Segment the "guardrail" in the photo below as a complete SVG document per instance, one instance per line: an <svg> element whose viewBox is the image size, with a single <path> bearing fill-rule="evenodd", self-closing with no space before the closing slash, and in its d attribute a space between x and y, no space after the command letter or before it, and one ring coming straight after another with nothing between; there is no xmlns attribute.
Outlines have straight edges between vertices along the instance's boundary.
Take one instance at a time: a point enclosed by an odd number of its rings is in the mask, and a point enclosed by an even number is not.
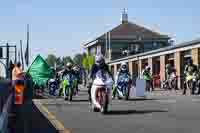
<svg viewBox="0 0 200 133"><path fill-rule="evenodd" d="M0 133L7 133L8 131L8 119L9 113L11 110L13 98L13 94L14 94L11 86L11 82L4 80L2 81L1 79L0 84Z"/></svg>

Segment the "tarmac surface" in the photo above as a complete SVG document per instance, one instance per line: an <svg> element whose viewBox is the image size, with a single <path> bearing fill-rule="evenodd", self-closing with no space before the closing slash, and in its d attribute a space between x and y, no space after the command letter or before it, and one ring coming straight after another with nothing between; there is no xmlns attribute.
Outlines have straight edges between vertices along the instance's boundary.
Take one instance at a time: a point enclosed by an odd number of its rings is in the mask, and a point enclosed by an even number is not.
<svg viewBox="0 0 200 133"><path fill-rule="evenodd" d="M93 112L88 102L87 91L81 91L78 96L75 97L72 103L67 102L62 99L50 99L42 100L43 105L63 124L65 128L69 128L74 133L133 133L131 132L138 133L199 133L200 121L200 96L183 96L179 93L162 91L156 91L150 94L146 98L134 99L130 99L129 101L119 100L112 100L112 106L111 110L108 114L104 115L97 112Z"/></svg>

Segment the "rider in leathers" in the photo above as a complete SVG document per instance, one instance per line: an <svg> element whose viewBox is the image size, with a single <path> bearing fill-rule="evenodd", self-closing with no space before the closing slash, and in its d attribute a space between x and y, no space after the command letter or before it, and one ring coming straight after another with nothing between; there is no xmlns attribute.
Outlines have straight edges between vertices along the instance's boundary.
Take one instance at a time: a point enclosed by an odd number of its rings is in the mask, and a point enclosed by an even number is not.
<svg viewBox="0 0 200 133"><path fill-rule="evenodd" d="M115 87L113 91L113 98L116 96L117 88L116 89L118 81L120 76L124 74L127 74L129 77L130 80L130 74L128 70L128 67L126 63L122 63L120 68L116 76L115 81Z"/></svg>
<svg viewBox="0 0 200 133"><path fill-rule="evenodd" d="M171 76L172 72L174 72L174 69L171 64L166 64L166 70L167 80L171 79L170 78L170 74Z"/></svg>
<svg viewBox="0 0 200 133"><path fill-rule="evenodd" d="M166 64L166 80L170 88L170 79L172 78L172 74L175 73L176 75L176 69L170 64ZM177 89L177 88L178 87L174 88ZM171 87L170 89L172 89Z"/></svg>
<svg viewBox="0 0 200 133"><path fill-rule="evenodd" d="M186 78L186 80L189 75L190 76L197 74L197 66L193 64L193 60L191 59L190 58L187 62L187 65L185 67L184 73L186 77ZM185 95L186 94L187 86L187 80L186 81L185 79L184 86L184 90L183 94ZM191 91L192 91L192 94L194 94L195 88L195 84L192 86L194 86Z"/></svg>
<svg viewBox="0 0 200 133"><path fill-rule="evenodd" d="M197 73L197 87L198 89L197 94L200 95L200 65L198 65L197 70L198 68Z"/></svg>
<svg viewBox="0 0 200 133"><path fill-rule="evenodd" d="M103 56L104 55L97 55L95 58L95 64L92 66L90 75L89 76L88 92L89 96L89 101L91 104L91 90L92 84L95 78L96 74L99 70L103 70L104 72L108 72L109 76L113 79L112 73L110 72L109 67L105 62L105 60Z"/></svg>
<svg viewBox="0 0 200 133"><path fill-rule="evenodd" d="M79 66L74 66L73 69L74 76L77 78L77 83L75 87L76 87L76 91L78 92L79 91L78 86L79 83L80 85L81 81L80 70Z"/></svg>
<svg viewBox="0 0 200 133"><path fill-rule="evenodd" d="M69 74L71 75L75 73L73 72L72 67L72 63L68 62L65 67L64 72L63 70L61 77L62 77L62 81L64 77ZM59 93L60 96L62 92L62 88Z"/></svg>

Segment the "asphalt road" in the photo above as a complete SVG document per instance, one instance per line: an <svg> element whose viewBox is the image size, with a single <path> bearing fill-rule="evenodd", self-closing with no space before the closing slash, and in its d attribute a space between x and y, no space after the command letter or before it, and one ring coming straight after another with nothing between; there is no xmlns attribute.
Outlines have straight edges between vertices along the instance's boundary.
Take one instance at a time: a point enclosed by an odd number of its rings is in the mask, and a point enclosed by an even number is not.
<svg viewBox="0 0 200 133"><path fill-rule="evenodd" d="M200 123L200 96L182 96L170 95L170 93L165 94L161 95L157 93L156 95L152 94L147 97L147 100L142 99L138 100L133 99L128 101L122 101L116 100L112 101L112 110L109 114L105 115L98 113L92 112L87 100L87 93L83 90L74 100L74 101L70 104L62 99L51 99L43 101L45 106L56 116L58 120L62 122L66 128L71 128L73 133L136 133L199 133Z"/></svg>

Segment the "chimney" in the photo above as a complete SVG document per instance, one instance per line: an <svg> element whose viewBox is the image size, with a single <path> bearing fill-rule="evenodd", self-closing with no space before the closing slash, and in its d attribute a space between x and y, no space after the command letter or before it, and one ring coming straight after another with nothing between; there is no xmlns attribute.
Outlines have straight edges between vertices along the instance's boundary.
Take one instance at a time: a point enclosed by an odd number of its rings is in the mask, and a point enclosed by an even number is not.
<svg viewBox="0 0 200 133"><path fill-rule="evenodd" d="M128 23L128 14L126 9L124 7L123 12L121 17L121 21L123 25L124 24Z"/></svg>

